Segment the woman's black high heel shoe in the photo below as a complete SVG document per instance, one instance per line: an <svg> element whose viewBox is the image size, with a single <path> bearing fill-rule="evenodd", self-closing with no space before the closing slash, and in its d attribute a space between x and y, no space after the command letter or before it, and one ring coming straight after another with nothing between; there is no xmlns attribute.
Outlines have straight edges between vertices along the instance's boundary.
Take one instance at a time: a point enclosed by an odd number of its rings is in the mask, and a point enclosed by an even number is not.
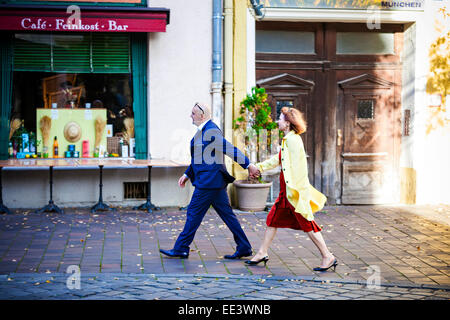
<svg viewBox="0 0 450 320"><path fill-rule="evenodd" d="M317 271L326 271L332 267L333 267L333 271L335 271L336 267L338 264L337 259L335 259L332 264L328 267L325 268L317 267L312 270Z"/></svg>
<svg viewBox="0 0 450 320"><path fill-rule="evenodd" d="M260 262L264 262L264 266L266 266L266 264L269 259L269 258L270 257L266 256L260 259L255 261L249 260L245 261L246 264L249 265L253 266L259 264Z"/></svg>

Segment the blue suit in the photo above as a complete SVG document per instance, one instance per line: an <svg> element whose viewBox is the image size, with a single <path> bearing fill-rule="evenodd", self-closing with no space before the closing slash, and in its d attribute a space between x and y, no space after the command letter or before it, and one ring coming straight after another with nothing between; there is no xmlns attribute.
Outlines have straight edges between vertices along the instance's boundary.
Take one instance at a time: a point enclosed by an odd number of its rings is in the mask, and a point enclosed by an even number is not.
<svg viewBox="0 0 450 320"><path fill-rule="evenodd" d="M209 120L204 126L200 132L200 129L191 141L191 163L185 172L195 189L189 205L187 209L187 219L183 230L178 237L173 249L179 252L189 252L189 247L193 240L196 232L211 204L233 234L237 246L236 251L242 253L251 252L251 246L237 218L232 210L226 190L226 186L236 179L227 172L224 162L224 156L225 154L241 165L245 170L249 166L250 161L244 154L225 139L221 131L215 123Z"/></svg>

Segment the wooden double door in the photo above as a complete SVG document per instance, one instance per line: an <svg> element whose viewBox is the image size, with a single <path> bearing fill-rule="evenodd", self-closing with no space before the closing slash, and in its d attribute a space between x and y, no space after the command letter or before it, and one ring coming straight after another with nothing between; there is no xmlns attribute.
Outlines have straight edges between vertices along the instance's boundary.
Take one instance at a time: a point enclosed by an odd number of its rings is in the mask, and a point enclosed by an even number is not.
<svg viewBox="0 0 450 320"><path fill-rule="evenodd" d="M308 131L302 135L308 158L309 179L313 185L327 195L329 204L376 204L395 203L399 201L399 163L401 136L401 58L403 25L385 25L382 30L371 31L363 24L306 23L258 22L257 30L314 32L314 53L301 54L256 52L256 79L258 85L265 88L268 94L274 121L279 115L279 110L284 106L294 107L303 112L308 123ZM342 40L338 37L356 34L356 39L363 33L380 32L392 35L392 52L379 54L369 54L365 53L351 54L339 52Z"/></svg>

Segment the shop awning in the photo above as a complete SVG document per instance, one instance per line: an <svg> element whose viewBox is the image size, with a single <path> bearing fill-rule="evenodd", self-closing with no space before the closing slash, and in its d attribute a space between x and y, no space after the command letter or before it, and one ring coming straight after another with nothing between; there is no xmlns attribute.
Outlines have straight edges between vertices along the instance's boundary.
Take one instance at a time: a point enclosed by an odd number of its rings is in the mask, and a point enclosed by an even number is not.
<svg viewBox="0 0 450 320"><path fill-rule="evenodd" d="M0 30L23 31L90 32L165 32L167 23L169 25L170 10L165 8L130 7L119 7L79 6L80 19L74 19L74 11L67 12L67 6L6 5L0 5Z"/></svg>

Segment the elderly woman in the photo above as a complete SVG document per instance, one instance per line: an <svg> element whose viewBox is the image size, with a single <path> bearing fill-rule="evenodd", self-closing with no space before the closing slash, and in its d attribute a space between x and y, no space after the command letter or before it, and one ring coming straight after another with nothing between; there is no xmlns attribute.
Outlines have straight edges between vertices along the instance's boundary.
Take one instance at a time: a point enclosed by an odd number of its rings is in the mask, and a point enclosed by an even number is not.
<svg viewBox="0 0 450 320"><path fill-rule="evenodd" d="M255 265L261 262L268 263L268 250L278 228L288 228L305 231L321 253L322 259L320 267L314 268L315 271L325 271L332 267L336 269L337 261L333 255L328 249L320 232L321 228L315 223L313 213L323 208L327 198L310 184L308 178L306 154L300 134L306 131L306 125L301 112L296 109L284 107L281 111L280 118L278 122L279 127L284 133L280 153L265 161L256 165L260 172L274 168L281 164L282 168L280 176L280 193L275 203L268 214L266 222L267 226L263 242L256 255L245 263L249 265Z"/></svg>

